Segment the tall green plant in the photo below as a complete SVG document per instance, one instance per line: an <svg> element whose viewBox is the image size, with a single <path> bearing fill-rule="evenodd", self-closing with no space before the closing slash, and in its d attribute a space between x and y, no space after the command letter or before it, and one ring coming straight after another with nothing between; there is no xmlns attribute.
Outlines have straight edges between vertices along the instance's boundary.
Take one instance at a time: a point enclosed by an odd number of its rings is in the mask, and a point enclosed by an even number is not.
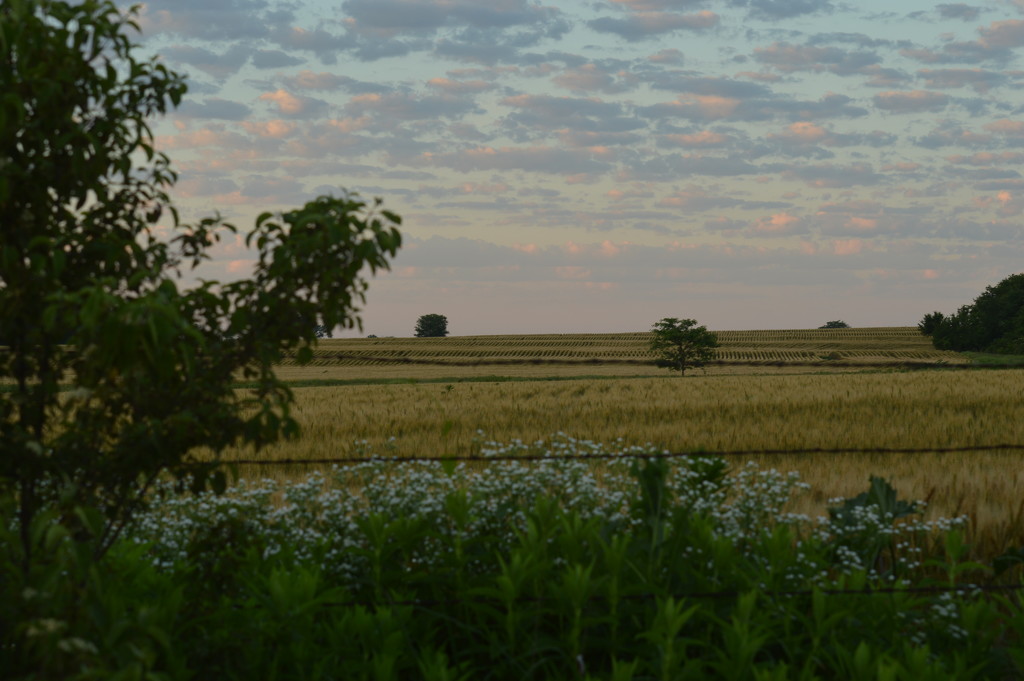
<svg viewBox="0 0 1024 681"><path fill-rule="evenodd" d="M137 60L129 33L139 27L111 1L6 0L0 7L0 338L0 379L14 385L0 396L0 495L14 511L0 520L17 530L6 566L20 573L19 584L29 584L54 551L39 535L37 519L48 513L96 560L110 548L158 475L197 463L199 446L216 453L237 442L260 446L298 433L288 409L293 395L271 370L286 352L308 361L317 326L355 328L367 285L365 274L386 267L400 246L399 217L353 195L317 198L297 210L260 216L244 240L258 257L252 277L229 283L206 281L189 290L179 290L180 275L201 266L222 234L237 231L214 216L191 226L181 225L167 192L177 178L166 156L156 150L149 120L179 103L187 88L182 78L156 60ZM257 386L239 395L230 386L239 374ZM192 468L201 487L212 468ZM93 508L102 522L83 522ZM209 478L222 487L222 473Z"/></svg>

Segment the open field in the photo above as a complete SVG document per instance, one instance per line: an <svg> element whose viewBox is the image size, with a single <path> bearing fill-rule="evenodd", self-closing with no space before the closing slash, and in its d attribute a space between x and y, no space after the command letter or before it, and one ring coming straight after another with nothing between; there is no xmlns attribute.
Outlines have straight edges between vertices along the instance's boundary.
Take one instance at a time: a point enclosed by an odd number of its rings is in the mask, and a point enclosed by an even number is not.
<svg viewBox="0 0 1024 681"><path fill-rule="evenodd" d="M428 338L329 339L321 341L312 364L303 367L287 361L278 372L286 380L313 380L387 378L427 379L492 375L534 377L594 375L607 376L664 376L667 371L648 363L655 358L648 350L650 333L479 336ZM770 367L708 367L707 374L800 373L827 371L848 371L866 363L941 362L952 364L967 363L967 359L956 353L935 350L914 326L866 329L739 331L717 331L720 344L718 358L727 362L818 362L821 366ZM633 363L451 366L398 364L376 361L370 358L466 363L494 361L543 360L547 362L593 360Z"/></svg>
<svg viewBox="0 0 1024 681"><path fill-rule="evenodd" d="M518 438L528 443L558 432L586 440L654 445L671 450L797 449L801 448L944 447L1024 443L1024 374L1013 370L857 371L856 362L944 361L949 364L964 364L962 355L935 352L913 328L836 331L723 332L723 356L738 359L807 361L833 351L842 358L792 370L769 367L714 368L681 378L651 366L648 376L636 376L644 367L625 366L634 377L573 379L572 372L598 374L597 366L527 366L538 377L560 377L557 381L529 380L513 382L459 381L477 371L500 376L517 375L506 366L462 367L379 366L332 360L331 352L441 359L533 357L645 357L645 334L329 341L320 346L317 370L335 378L409 377L408 383L296 388L296 414L303 427L303 439L264 450L262 458L319 458L375 453L394 457L473 453L483 438L503 442ZM974 525L994 542L1024 542L1024 469L1019 465L1021 452L959 454L878 455L785 455L756 459L762 466L799 471L813 489L798 509L820 515L828 498L859 493L872 473L889 478L904 497L929 498L934 515L971 514ZM295 379L312 368L282 367L281 376ZM276 475L296 476L302 467L293 467ZM243 475L265 475L269 469L249 469ZM448 383L424 382L443 375Z"/></svg>

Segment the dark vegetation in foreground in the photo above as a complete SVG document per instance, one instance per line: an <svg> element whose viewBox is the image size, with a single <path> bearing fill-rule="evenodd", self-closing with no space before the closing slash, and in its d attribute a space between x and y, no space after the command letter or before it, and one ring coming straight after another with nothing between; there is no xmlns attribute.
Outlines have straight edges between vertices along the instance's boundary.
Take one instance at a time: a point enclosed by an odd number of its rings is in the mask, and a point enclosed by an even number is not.
<svg viewBox="0 0 1024 681"><path fill-rule="evenodd" d="M748 468L729 474L722 459L650 460L634 449L600 483L586 463L550 461L534 467L499 461L482 471L459 467L370 464L337 473L339 488L316 478L288 487L277 503L270 483L192 497L165 490L99 564L89 558L90 541L41 516L31 529L35 543L49 555L24 582L16 552L2 556L0 667L8 678L29 679L752 679L1010 679L1024 674L1024 612L1017 589L992 590L1017 578L1019 556L1003 556L995 571L966 561L958 521L919 522L917 505L903 500L880 478L856 498L836 501L822 523L784 514L784 502L799 486L794 478ZM103 525L85 516L80 532ZM7 507L2 527L14 522Z"/></svg>

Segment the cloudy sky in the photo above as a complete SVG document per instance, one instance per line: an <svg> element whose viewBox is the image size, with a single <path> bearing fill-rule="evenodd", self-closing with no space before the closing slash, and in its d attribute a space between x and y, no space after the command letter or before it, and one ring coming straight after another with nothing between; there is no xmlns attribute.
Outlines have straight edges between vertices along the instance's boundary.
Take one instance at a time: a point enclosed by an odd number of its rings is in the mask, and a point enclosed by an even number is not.
<svg viewBox="0 0 1024 681"><path fill-rule="evenodd" d="M262 211L292 208L319 194L351 189L403 215L405 244L391 272L373 280L364 314L365 334L410 335L420 314L444 313L453 334L610 332L644 330L662 316L691 317L713 329L808 328L839 318L855 326L912 325L931 310L952 311L1004 277L1024 269L1024 115L1024 0L988 0L969 4L898 0L325 0L152 0L142 8L143 47L190 77L190 92L178 111L157 125L158 143L181 173L173 195L187 222L217 210L244 228ZM225 280L245 273L252 261L241 243L225 243L207 275Z"/></svg>

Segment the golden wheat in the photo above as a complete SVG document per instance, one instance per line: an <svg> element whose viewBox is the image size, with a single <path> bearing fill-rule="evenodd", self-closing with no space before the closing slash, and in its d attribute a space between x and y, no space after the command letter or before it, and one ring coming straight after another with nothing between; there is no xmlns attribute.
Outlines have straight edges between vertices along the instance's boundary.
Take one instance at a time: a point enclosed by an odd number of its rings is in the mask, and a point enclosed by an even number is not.
<svg viewBox="0 0 1024 681"><path fill-rule="evenodd" d="M932 372L753 376L711 376L490 383L421 384L296 388L296 415L303 428L303 438L264 450L260 455L269 459L350 456L367 451L394 456L426 456L473 453L482 430L488 439L533 441L560 431L578 438L607 442L622 438L628 444L651 443L670 450L712 449L717 450L966 446L1024 442L1024 381L1017 371L949 371ZM751 456L764 466L800 471L815 491L804 502L803 510L820 514L826 498L861 492L871 474L886 476L906 496L929 499L936 513L969 512L982 526L1005 522L1007 508L1017 508L1024 491L1024 470L1018 465L1020 453L972 453L960 454L882 455L878 454ZM231 451L228 458L246 454Z"/></svg>
<svg viewBox="0 0 1024 681"><path fill-rule="evenodd" d="M398 457L472 453L482 430L487 439L533 441L560 431L582 439L656 445L668 449L919 448L1024 443L1024 374L1008 371L863 372L863 364L914 361L966 363L961 355L937 351L912 327L904 328L719 332L719 358L731 361L821 361L817 366L783 367L716 366L682 379L654 366L612 365L413 366L376 363L369 359L338 359L337 354L458 361L497 359L650 359L648 333L608 334L328 340L318 345L314 366L282 365L277 373L285 380L405 378L410 384L296 388L296 414L303 428L303 438L262 451L267 459L327 458L371 452ZM884 455L867 454L751 456L762 466L799 471L813 489L797 510L821 515L828 497L853 495L864 489L871 474L885 476L905 497L929 499L932 515L970 514L973 542L991 557L1011 543L1024 543L1024 469L1019 464L1021 454L972 452L960 454ZM458 382L487 376L560 377L560 381ZM303 466L273 473L290 477L306 472ZM242 469L243 475L263 475L269 470ZM573 376L605 376L603 380L579 380ZM449 384L413 382L441 378ZM249 455L235 450L227 458Z"/></svg>

